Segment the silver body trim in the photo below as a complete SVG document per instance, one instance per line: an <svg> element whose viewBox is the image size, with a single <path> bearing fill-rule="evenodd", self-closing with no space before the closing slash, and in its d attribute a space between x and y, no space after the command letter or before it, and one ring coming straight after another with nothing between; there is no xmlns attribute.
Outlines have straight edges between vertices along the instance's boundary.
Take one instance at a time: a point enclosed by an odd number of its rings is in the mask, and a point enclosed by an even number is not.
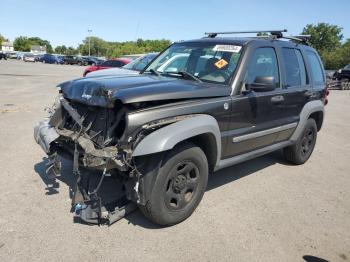
<svg viewBox="0 0 350 262"><path fill-rule="evenodd" d="M214 171L217 171L223 168L225 168L245 161L264 155L274 151L288 146L292 144L292 142L290 141L286 141L275 144L259 149L239 155L235 156L231 158L220 160L219 164L215 167Z"/></svg>
<svg viewBox="0 0 350 262"><path fill-rule="evenodd" d="M300 119L298 123L296 122L273 128L233 138L233 142L239 142L258 137L290 129L295 128L294 132L288 141L284 141L249 152L226 159L221 160L221 133L217 122L215 118L209 115L200 115L177 122L164 127L157 130L145 137L136 147L132 155L134 157L160 152L172 149L178 143L194 136L207 133L214 135L216 141L217 159L215 167L215 171L233 165L243 162L274 151L291 145L298 139L305 126L307 120L313 112L324 112L324 105L320 100L317 100L306 103L300 114Z"/></svg>
<svg viewBox="0 0 350 262"><path fill-rule="evenodd" d="M236 143L248 140L275 133L290 129L294 128L297 126L297 122L293 122L295 123L292 123L284 125L269 129L264 130L257 132L244 135L236 137L233 138L231 142Z"/></svg>

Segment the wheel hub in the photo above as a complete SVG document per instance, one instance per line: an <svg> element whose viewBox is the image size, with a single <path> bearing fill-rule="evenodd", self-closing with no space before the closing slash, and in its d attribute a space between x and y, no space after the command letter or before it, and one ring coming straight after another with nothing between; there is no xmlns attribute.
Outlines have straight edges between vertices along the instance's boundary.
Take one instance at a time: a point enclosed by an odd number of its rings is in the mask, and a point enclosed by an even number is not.
<svg viewBox="0 0 350 262"><path fill-rule="evenodd" d="M186 186L187 179L185 175L178 175L174 180L173 187L173 191L176 193L180 193Z"/></svg>

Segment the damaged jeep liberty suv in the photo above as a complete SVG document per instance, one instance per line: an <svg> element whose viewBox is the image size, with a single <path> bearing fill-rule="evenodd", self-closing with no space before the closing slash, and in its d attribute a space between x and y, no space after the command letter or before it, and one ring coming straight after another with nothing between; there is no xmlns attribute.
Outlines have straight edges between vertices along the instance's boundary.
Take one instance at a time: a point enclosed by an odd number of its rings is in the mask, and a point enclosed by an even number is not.
<svg viewBox="0 0 350 262"><path fill-rule="evenodd" d="M34 132L35 139L48 155L47 174L54 178L60 174L60 160L62 156L73 159L73 173L77 178L71 205L77 216L89 223L113 223L137 207L149 220L161 225L173 225L186 219L193 213L201 200L206 189L209 174L221 169L282 148L287 162L299 165L305 163L313 152L318 131L321 129L328 92L326 88L323 65L316 51L307 45L306 36L292 37L283 36L282 31L273 31L266 37L217 37L218 33L209 33L202 39L174 43L155 58L139 75L109 76L77 79L59 84L59 96L48 117L36 126ZM97 192L103 180L107 176L115 178L122 186L123 200L113 205L103 205ZM99 182L94 190L87 190L81 182L89 169L100 171Z"/></svg>

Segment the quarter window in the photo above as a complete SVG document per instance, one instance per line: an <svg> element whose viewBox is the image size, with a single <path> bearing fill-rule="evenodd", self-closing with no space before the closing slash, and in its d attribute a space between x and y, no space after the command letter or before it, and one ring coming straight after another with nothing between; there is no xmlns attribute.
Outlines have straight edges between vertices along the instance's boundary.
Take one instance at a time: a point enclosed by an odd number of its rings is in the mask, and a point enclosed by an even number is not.
<svg viewBox="0 0 350 262"><path fill-rule="evenodd" d="M250 85L256 82L257 77L274 77L275 86L278 87L280 82L279 77L279 72L276 53L274 49L269 47L265 47L256 49L252 59L248 67L248 71L247 71L245 79L246 79L246 84Z"/></svg>
<svg viewBox="0 0 350 262"><path fill-rule="evenodd" d="M285 73L285 87L290 88L288 87L293 87L302 86L307 84L307 78L305 66L303 58L301 53L300 50L299 50L292 48L282 48L282 54L284 59Z"/></svg>
<svg viewBox="0 0 350 262"><path fill-rule="evenodd" d="M318 85L324 84L324 75L319 58L318 57L315 53L311 51L307 51L307 56L310 64L312 77L313 84Z"/></svg>

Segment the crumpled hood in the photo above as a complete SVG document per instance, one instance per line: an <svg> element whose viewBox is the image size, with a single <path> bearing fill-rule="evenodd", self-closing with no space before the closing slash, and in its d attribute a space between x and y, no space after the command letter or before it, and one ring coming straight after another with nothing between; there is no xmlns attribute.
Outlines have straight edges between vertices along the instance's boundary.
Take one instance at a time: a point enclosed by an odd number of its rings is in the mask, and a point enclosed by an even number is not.
<svg viewBox="0 0 350 262"><path fill-rule="evenodd" d="M57 86L61 88L64 97L72 100L90 105L105 107L112 107L114 100L119 100L126 104L131 103L152 101L198 98L202 98L226 96L230 95L230 88L226 86L214 84L180 79L176 78L150 75L142 74L144 75L126 76L111 76L105 77L83 78L62 83Z"/></svg>

